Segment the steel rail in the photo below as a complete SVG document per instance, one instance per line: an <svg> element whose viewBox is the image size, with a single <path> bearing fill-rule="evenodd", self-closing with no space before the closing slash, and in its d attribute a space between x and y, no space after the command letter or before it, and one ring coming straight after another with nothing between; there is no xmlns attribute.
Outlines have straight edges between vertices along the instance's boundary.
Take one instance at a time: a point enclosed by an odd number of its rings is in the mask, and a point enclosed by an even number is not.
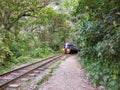
<svg viewBox="0 0 120 90"><path fill-rule="evenodd" d="M46 63L42 63L42 64L35 67L25 72L24 72L20 75L16 76L16 77L5 82L0 85L0 90L2 90L6 87L11 83L22 77L35 70L42 67L43 66L47 65L49 63L54 61L60 57L63 56L61 55L63 54L59 55L55 57L51 57L38 62L36 62L33 64L28 65L29 66L30 66L40 63L44 61ZM15 70L16 71L21 69L25 69L24 68L23 66L22 68ZM27 67L27 64L26 66L25 67ZM8 74L7 72L6 74ZM48 60L48 61L47 62L47 60ZM12 72L13 72L13 71L12 70ZM4 73L4 75L5 75L5 74Z"/></svg>
<svg viewBox="0 0 120 90"><path fill-rule="evenodd" d="M27 67L31 66L40 62L42 62L51 58L55 57L56 56L53 56L49 57L39 61L26 65L15 69L4 73L2 74L0 74L0 77L4 77L3 76L11 73L19 70Z"/></svg>

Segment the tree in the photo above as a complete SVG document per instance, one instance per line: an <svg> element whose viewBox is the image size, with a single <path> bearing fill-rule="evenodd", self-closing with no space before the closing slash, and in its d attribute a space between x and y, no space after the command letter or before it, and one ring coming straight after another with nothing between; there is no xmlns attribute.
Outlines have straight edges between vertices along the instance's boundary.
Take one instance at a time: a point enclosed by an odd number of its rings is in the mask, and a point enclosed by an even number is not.
<svg viewBox="0 0 120 90"><path fill-rule="evenodd" d="M33 13L40 10L48 5L50 0L44 0L46 1L42 0L34 0L36 1L32 0L31 1L29 0L3 0L5 1L1 0L0 1L0 26L3 26L5 34L5 39L4 37L3 43L7 42L6 40L8 39L9 42L9 34L11 31L12 27L18 27L18 21L23 17L28 16L32 16Z"/></svg>
<svg viewBox="0 0 120 90"><path fill-rule="evenodd" d="M119 15L120 9L119 4L119 0L101 0L103 1L97 0L91 0L93 1L87 0L79 0L78 5L75 10L76 11L71 14L76 18L72 20L76 23L76 30L79 36L79 40L80 54L79 52L80 57L85 58L84 61L80 61L84 64L88 71L90 75L93 79L93 81L96 85L100 85L102 81L102 83L105 87L105 89L118 90L119 87L120 89L120 85L118 84L120 81L119 75L118 74L120 65L117 63L120 63L119 60L120 49L117 47L120 47L120 20ZM107 73L107 75L104 74ZM95 67L94 69L92 68Z"/></svg>

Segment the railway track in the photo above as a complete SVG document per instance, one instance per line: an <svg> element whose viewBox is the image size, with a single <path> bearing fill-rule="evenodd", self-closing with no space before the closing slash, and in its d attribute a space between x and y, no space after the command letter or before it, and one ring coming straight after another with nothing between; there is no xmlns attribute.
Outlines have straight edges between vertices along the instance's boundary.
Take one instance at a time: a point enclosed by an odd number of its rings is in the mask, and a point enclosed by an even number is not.
<svg viewBox="0 0 120 90"><path fill-rule="evenodd" d="M38 61L34 63L21 67L8 72L0 75L0 90L4 90L4 88L5 88L10 84L14 82L18 79L34 71L42 68L43 67L48 67L48 65L54 62L59 58L63 56L63 54L59 55L52 57L44 59L45 60Z"/></svg>

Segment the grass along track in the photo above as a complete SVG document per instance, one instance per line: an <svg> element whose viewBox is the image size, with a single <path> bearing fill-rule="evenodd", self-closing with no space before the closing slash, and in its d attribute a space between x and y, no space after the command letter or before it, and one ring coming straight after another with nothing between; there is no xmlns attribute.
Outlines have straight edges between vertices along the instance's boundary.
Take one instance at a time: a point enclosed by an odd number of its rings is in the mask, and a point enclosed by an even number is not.
<svg viewBox="0 0 120 90"><path fill-rule="evenodd" d="M40 61L38 61L34 63L21 67L11 71L3 74L1 75L0 76L0 90L1 90L6 87L11 83L20 78L29 73L34 71L35 70L40 68L44 66L44 67L51 63L55 61L62 56L64 56L62 54L60 55L56 55L58 56L48 58Z"/></svg>

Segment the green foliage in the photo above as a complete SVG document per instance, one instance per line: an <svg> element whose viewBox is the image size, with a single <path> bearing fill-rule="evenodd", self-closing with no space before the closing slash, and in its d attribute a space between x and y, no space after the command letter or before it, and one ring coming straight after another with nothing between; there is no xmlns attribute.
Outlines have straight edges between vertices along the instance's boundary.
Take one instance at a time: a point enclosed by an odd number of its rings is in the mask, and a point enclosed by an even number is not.
<svg viewBox="0 0 120 90"><path fill-rule="evenodd" d="M13 59L13 54L8 48L2 47L0 49L0 64L4 64L2 63L7 62Z"/></svg>
<svg viewBox="0 0 120 90"><path fill-rule="evenodd" d="M1 8L2 7L5 7L7 4L7 7L2 10L0 8L0 15L2 15L0 20L8 19L8 20L1 23L0 30L1 30L0 35L2 34L2 36L0 36L0 46L5 46L5 48L7 47L8 49L4 49L0 48L1 53L0 51L1 62L7 63L5 62L9 61L6 59L13 59L10 57L18 58L22 56L27 56L36 58L37 57L44 57L50 55L54 53L54 51L59 51L60 49L61 42L63 43L63 37L59 37L61 33L67 33L67 31L65 31L70 29L70 26L68 22L67 23L68 16L65 14L57 12L51 8L49 7L45 7L48 3L47 1L43 2L43 6L44 7L39 7L39 0L35 1L31 1L19 2L10 1L6 0L7 1L0 1L2 4ZM5 16L1 14L3 14L4 13L7 15ZM18 7L16 7L16 4L18 4ZM45 6L44 4L45 2L46 4ZM13 10L12 11L12 12L9 11Z"/></svg>
<svg viewBox="0 0 120 90"><path fill-rule="evenodd" d="M22 56L25 52L25 50L23 46L25 43L20 42L22 43L13 42L10 46L11 51L13 52L16 57L18 57Z"/></svg>
<svg viewBox="0 0 120 90"><path fill-rule="evenodd" d="M28 57L24 57L22 56L16 59L14 59L13 63L19 65L27 63L33 60L30 60L33 58Z"/></svg>
<svg viewBox="0 0 120 90"><path fill-rule="evenodd" d="M29 33L27 34L19 34L20 36L18 38L19 41L15 41L12 37L11 44L9 46L10 50L14 53L15 57L18 57L28 55L31 50L31 49L36 47L34 42L33 42L32 38Z"/></svg>
<svg viewBox="0 0 120 90"><path fill-rule="evenodd" d="M10 61L7 61L0 65L0 74L1 74L12 69L14 67L16 67L20 65L25 64L29 62L29 63L33 61L32 58L28 57L20 57L16 59L17 58L15 58Z"/></svg>
<svg viewBox="0 0 120 90"><path fill-rule="evenodd" d="M32 15L35 11L39 11L40 10L46 6L47 6L49 2L48 0L44 1L37 0L33 1L35 0L21 0L19 1L15 0L16 1L10 0L12 1L6 0L0 0L0 17L1 15L0 20L1 25L0 23L1 26L3 24L6 30L10 30L11 28L11 27L15 26L20 18L27 16L32 16Z"/></svg>
<svg viewBox="0 0 120 90"><path fill-rule="evenodd" d="M120 54L119 56L120 52L120 21L119 14L120 8L118 4L119 1L117 0L112 0L108 2L107 0L101 0L103 1L98 0L94 0L90 1L88 0L82 1L84 0L79 0L79 3L77 7L76 8L76 12L72 12L74 13L72 15L76 16L75 20L73 18L73 22L74 20L76 24L77 29L76 30L79 36L78 37L77 36L80 50L79 56L86 59L79 60L82 62L86 69L89 73L92 78L95 85L103 85L105 88L105 90L119 90L120 86L119 84L120 82L119 71L120 73L119 67L120 69L120 60L119 62Z"/></svg>
<svg viewBox="0 0 120 90"><path fill-rule="evenodd" d="M79 58L80 61L83 65L85 69L89 73L89 77L93 79L92 80L95 86L103 85L106 89L107 90L119 90L119 86L120 88L119 83L120 80L119 75L119 67L120 69L119 63L113 63L115 62L111 60L111 61L104 60L104 62L102 59L98 59L92 58L91 59L87 58Z"/></svg>
<svg viewBox="0 0 120 90"><path fill-rule="evenodd" d="M74 10L72 9L78 4L78 0L65 0L62 5L64 7L68 9Z"/></svg>
<svg viewBox="0 0 120 90"><path fill-rule="evenodd" d="M35 57L39 58L42 58L48 55L53 54L53 52L51 48L47 47L40 47L42 48L37 48L32 51L30 55L32 56L30 57L37 58Z"/></svg>
<svg viewBox="0 0 120 90"><path fill-rule="evenodd" d="M25 57L32 58L42 58L51 55L55 54L55 52L60 53L61 45L63 45L63 44L65 40L69 35L69 31L71 30L71 27L69 23L69 19L68 15L64 14L65 13L55 11L53 8L54 7L49 7L50 0L4 0L0 0L0 67L5 70L7 69L7 70L11 67L15 65L19 65L20 64L29 62L29 60ZM3 71L1 70L0 70L1 72Z"/></svg>

